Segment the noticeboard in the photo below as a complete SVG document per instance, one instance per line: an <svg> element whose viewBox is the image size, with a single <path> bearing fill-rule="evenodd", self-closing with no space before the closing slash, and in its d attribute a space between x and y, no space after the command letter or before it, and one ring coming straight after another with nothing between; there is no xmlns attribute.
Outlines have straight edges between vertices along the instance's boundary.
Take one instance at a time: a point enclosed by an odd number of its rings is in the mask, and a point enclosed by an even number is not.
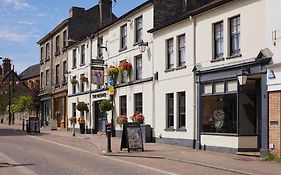
<svg viewBox="0 0 281 175"><path fill-rule="evenodd" d="M40 133L40 126L39 117L29 117L29 122L28 120L29 124L28 129L29 133Z"/></svg>
<svg viewBox="0 0 281 175"><path fill-rule="evenodd" d="M122 148L127 148L129 153L131 150L135 150L140 149L143 151L144 151L143 142L142 133L140 125L140 123L134 122L128 122L130 123L125 123L123 126L122 138L121 142L121 146L120 150L124 149Z"/></svg>

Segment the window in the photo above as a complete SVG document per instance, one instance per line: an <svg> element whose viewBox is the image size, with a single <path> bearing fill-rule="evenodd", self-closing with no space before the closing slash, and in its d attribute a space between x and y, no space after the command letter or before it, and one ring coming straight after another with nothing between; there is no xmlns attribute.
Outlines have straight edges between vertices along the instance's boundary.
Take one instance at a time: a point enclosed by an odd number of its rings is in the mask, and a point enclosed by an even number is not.
<svg viewBox="0 0 281 175"><path fill-rule="evenodd" d="M58 53L60 52L60 48L59 44L60 36L58 35L55 40L56 41L56 45L55 50L56 48L55 52Z"/></svg>
<svg viewBox="0 0 281 175"><path fill-rule="evenodd" d="M84 92L85 90L85 82L81 82L81 92Z"/></svg>
<svg viewBox="0 0 281 175"><path fill-rule="evenodd" d="M72 94L76 94L76 83L73 83L72 86ZM76 80L76 76L75 75L72 79Z"/></svg>
<svg viewBox="0 0 281 175"><path fill-rule="evenodd" d="M49 43L47 43L46 46L46 60L47 62L50 58L50 50Z"/></svg>
<svg viewBox="0 0 281 175"><path fill-rule="evenodd" d="M138 93L134 95L134 98L135 102L134 100L135 108L135 112L137 112L142 113L143 109L142 111L142 100L143 102L142 97L142 93Z"/></svg>
<svg viewBox="0 0 281 175"><path fill-rule="evenodd" d="M167 95L167 128L172 129L174 128L174 94L172 93L168 94Z"/></svg>
<svg viewBox="0 0 281 175"><path fill-rule="evenodd" d="M85 65L85 45L82 45L81 48L81 56L80 65Z"/></svg>
<svg viewBox="0 0 281 175"><path fill-rule="evenodd" d="M75 116L76 118L76 103L72 103L72 117Z"/></svg>
<svg viewBox="0 0 281 175"><path fill-rule="evenodd" d="M167 42L166 46L167 48L167 67L166 67L168 70L173 68L174 64L174 58L173 43L173 39L169 39L165 42Z"/></svg>
<svg viewBox="0 0 281 175"><path fill-rule="evenodd" d="M73 69L77 67L77 50L75 49L73 49L72 58L72 67Z"/></svg>
<svg viewBox="0 0 281 175"><path fill-rule="evenodd" d="M179 92L178 95L178 128L180 128L185 129L186 123L186 106L185 101L186 97L185 96L185 92Z"/></svg>
<svg viewBox="0 0 281 175"><path fill-rule="evenodd" d="M42 48L41 46L40 51L41 63L43 60L43 46Z"/></svg>
<svg viewBox="0 0 281 175"><path fill-rule="evenodd" d="M185 56L186 58L185 53L185 35L182 35L178 37L178 67L184 66L185 64Z"/></svg>
<svg viewBox="0 0 281 175"><path fill-rule="evenodd" d="M121 83L126 83L127 75L127 71L121 71ZM121 63L120 64L125 61L127 60L123 60L119 62Z"/></svg>
<svg viewBox="0 0 281 175"><path fill-rule="evenodd" d="M63 31L63 47L64 49L67 45L67 31L65 31L67 30Z"/></svg>
<svg viewBox="0 0 281 175"><path fill-rule="evenodd" d="M56 71L55 84L58 85L59 83L59 72L60 74L59 69L59 65L56 65Z"/></svg>
<svg viewBox="0 0 281 175"><path fill-rule="evenodd" d="M127 108L126 95L124 96L120 96L120 115L127 115Z"/></svg>
<svg viewBox="0 0 281 175"><path fill-rule="evenodd" d="M215 59L218 59L223 57L224 48L223 44L224 46L223 35L223 22L219 22L219 23L214 24L214 53Z"/></svg>
<svg viewBox="0 0 281 175"><path fill-rule="evenodd" d="M135 43L141 42L143 38L143 18L141 17L139 17L135 19Z"/></svg>
<svg viewBox="0 0 281 175"><path fill-rule="evenodd" d="M103 37L100 37L98 40L98 58L101 59L103 58L103 49L105 49L101 46L103 46Z"/></svg>
<svg viewBox="0 0 281 175"><path fill-rule="evenodd" d="M49 74L49 70L50 69L46 70L46 74L45 83L46 87L48 84Z"/></svg>
<svg viewBox="0 0 281 175"><path fill-rule="evenodd" d="M67 68L66 61L63 61L63 82L67 81L66 80L67 72Z"/></svg>
<svg viewBox="0 0 281 175"><path fill-rule="evenodd" d="M43 88L43 72L41 72L40 75L40 88Z"/></svg>
<svg viewBox="0 0 281 175"><path fill-rule="evenodd" d="M140 56L136 56L135 59L135 72L136 70L135 75L135 79L137 80L141 80L142 78L142 55L138 55Z"/></svg>
<svg viewBox="0 0 281 175"><path fill-rule="evenodd" d="M230 33L231 31L230 38L230 54L233 55L240 53L240 16L236 16L236 17L230 19Z"/></svg>
<svg viewBox="0 0 281 175"><path fill-rule="evenodd" d="M121 32L121 36L120 49L126 49L127 47L127 25L121 26L121 30L120 28Z"/></svg>

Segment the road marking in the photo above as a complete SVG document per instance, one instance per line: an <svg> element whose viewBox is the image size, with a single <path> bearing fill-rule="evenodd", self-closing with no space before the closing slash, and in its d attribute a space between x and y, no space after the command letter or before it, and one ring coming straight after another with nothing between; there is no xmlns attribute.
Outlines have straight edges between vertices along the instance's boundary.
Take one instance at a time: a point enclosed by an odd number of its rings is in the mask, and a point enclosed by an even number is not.
<svg viewBox="0 0 281 175"><path fill-rule="evenodd" d="M160 173L168 175L180 175L178 174L167 171L155 168L148 166L135 163L128 161L122 160L115 158L102 156L98 154L88 151L78 148L63 144L48 140L40 138L33 136L29 136L35 139L50 143L64 147L78 151L89 154L101 157L107 159L108 159L119 162L128 164L142 168L143 168L154 171Z"/></svg>
<svg viewBox="0 0 281 175"><path fill-rule="evenodd" d="M10 166L10 168L12 168L21 173L27 175L38 175L38 174L27 168L23 166L21 166L20 165L21 164L17 162L6 155L4 153L0 152L0 157L4 158L4 161L8 161L7 163L15 165L18 165L20 166L15 166Z"/></svg>

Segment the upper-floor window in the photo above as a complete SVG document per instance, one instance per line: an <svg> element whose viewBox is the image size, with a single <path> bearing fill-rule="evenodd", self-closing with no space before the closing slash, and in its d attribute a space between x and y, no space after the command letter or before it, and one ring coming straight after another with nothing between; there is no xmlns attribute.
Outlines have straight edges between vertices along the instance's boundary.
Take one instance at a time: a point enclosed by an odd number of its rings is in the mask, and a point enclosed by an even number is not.
<svg viewBox="0 0 281 175"><path fill-rule="evenodd" d="M50 50L49 43L47 43L46 46L46 60L47 62L50 58Z"/></svg>
<svg viewBox="0 0 281 175"><path fill-rule="evenodd" d="M58 53L60 52L60 43L59 45L60 36L58 35L55 40L56 45L55 48L55 52Z"/></svg>
<svg viewBox="0 0 281 175"><path fill-rule="evenodd" d="M143 38L143 20L142 16L135 19L135 43L141 42Z"/></svg>
<svg viewBox="0 0 281 175"><path fill-rule="evenodd" d="M67 81L66 80L67 72L67 64L66 66L67 62L65 61L63 61L63 73L62 71L63 75L63 82Z"/></svg>
<svg viewBox="0 0 281 175"><path fill-rule="evenodd" d="M76 94L76 85L78 84L74 83L72 85L72 94ZM76 80L76 76L75 76L71 79Z"/></svg>
<svg viewBox="0 0 281 175"><path fill-rule="evenodd" d="M127 71L121 71L121 79L120 77L121 83L126 83L126 81L128 74L127 76ZM121 62L120 60L120 64L123 62L127 61L126 60L122 60Z"/></svg>
<svg viewBox="0 0 281 175"><path fill-rule="evenodd" d="M223 36L224 38L223 31L224 33L223 26L223 22L219 22L214 24L214 53L215 59L217 59L223 57L224 51L224 40Z"/></svg>
<svg viewBox="0 0 281 175"><path fill-rule="evenodd" d="M59 83L59 73L60 75L59 66L60 68L59 64L57 65L56 66L56 71L55 80L55 84L58 85Z"/></svg>
<svg viewBox="0 0 281 175"><path fill-rule="evenodd" d="M134 95L134 100L135 108L135 112L142 113L143 109L141 108L143 107L142 102L143 101L142 98L142 93L138 93Z"/></svg>
<svg viewBox="0 0 281 175"><path fill-rule="evenodd" d="M231 32L230 37L230 54L232 55L240 53L240 16L237 16L230 19L230 34Z"/></svg>
<svg viewBox="0 0 281 175"><path fill-rule="evenodd" d="M138 80L142 79L142 55L138 55L140 56L136 56L135 59L135 79Z"/></svg>
<svg viewBox="0 0 281 175"><path fill-rule="evenodd" d="M127 115L127 100L126 102L127 98L126 100L126 95L122 96L120 96L119 100L120 98L120 115Z"/></svg>
<svg viewBox="0 0 281 175"><path fill-rule="evenodd" d="M63 47L64 49L67 45L67 31L65 31L67 30L63 31Z"/></svg>
<svg viewBox="0 0 281 175"><path fill-rule="evenodd" d="M103 48L104 50L103 45L103 37L99 37L98 40L98 58L101 59L103 58Z"/></svg>
<svg viewBox="0 0 281 175"><path fill-rule="evenodd" d="M179 36L178 37L178 66L180 67L185 65L186 56L185 53L185 36L184 34Z"/></svg>
<svg viewBox="0 0 281 175"><path fill-rule="evenodd" d="M81 54L80 65L84 65L85 63L85 45L82 45L81 48Z"/></svg>
<svg viewBox="0 0 281 175"><path fill-rule="evenodd" d="M120 49L126 49L127 47L127 25L126 24L122 26L121 25L120 32L121 33L120 36L121 39L120 44Z"/></svg>
<svg viewBox="0 0 281 175"><path fill-rule="evenodd" d="M43 61L43 47L40 48L40 53L41 61Z"/></svg>
<svg viewBox="0 0 281 175"><path fill-rule="evenodd" d="M48 80L49 82L48 78L49 80L49 69L46 70L45 84L47 87L48 84Z"/></svg>
<svg viewBox="0 0 281 175"><path fill-rule="evenodd" d="M167 62L166 69L172 69L174 65L174 49L173 51L174 46L173 41L173 37L172 39L168 39L166 42L167 52Z"/></svg>
<svg viewBox="0 0 281 175"><path fill-rule="evenodd" d="M173 128L174 126L174 94L172 93L168 94L167 95L167 104L166 102L167 106L167 128Z"/></svg>
<svg viewBox="0 0 281 175"><path fill-rule="evenodd" d="M75 49L73 49L72 54L72 67L73 69L77 67L77 50Z"/></svg>
<svg viewBox="0 0 281 175"><path fill-rule="evenodd" d="M76 118L76 103L72 103L72 116L75 116Z"/></svg>
<svg viewBox="0 0 281 175"><path fill-rule="evenodd" d="M43 72L41 72L40 75L40 88L43 88Z"/></svg>

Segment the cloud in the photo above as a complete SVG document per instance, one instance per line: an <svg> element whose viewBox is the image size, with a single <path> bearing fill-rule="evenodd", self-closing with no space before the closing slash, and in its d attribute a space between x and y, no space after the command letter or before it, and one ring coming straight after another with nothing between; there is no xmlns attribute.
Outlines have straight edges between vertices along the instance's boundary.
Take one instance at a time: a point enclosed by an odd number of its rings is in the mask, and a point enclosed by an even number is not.
<svg viewBox="0 0 281 175"><path fill-rule="evenodd" d="M16 22L19 24L30 25L28 26L33 25L33 23L28 21L20 21Z"/></svg>
<svg viewBox="0 0 281 175"><path fill-rule="evenodd" d="M4 4L8 5L6 6L11 6L17 10L28 9L33 9L34 11L35 7L34 7L28 3L24 0L3 0Z"/></svg>
<svg viewBox="0 0 281 175"><path fill-rule="evenodd" d="M22 42L26 41L28 37L27 36L27 35L17 33L8 31L0 31L0 39L1 39L14 42Z"/></svg>

